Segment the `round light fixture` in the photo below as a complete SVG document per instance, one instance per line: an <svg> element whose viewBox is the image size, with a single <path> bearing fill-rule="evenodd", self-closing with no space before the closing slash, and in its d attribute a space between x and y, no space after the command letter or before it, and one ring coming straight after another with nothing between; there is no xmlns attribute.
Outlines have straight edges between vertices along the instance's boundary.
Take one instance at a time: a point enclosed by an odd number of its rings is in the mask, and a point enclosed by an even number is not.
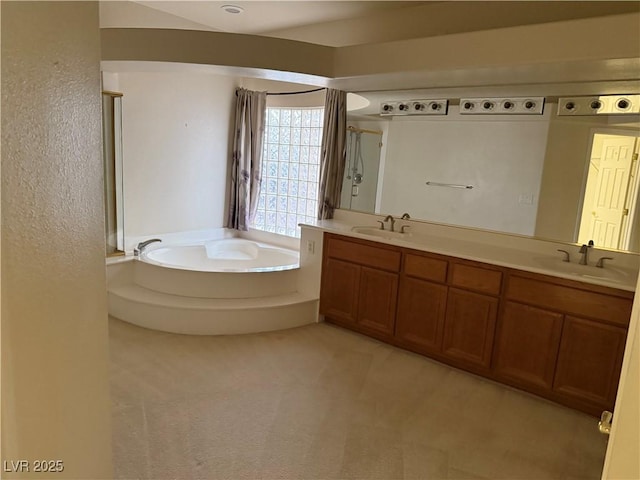
<svg viewBox="0 0 640 480"><path fill-rule="evenodd" d="M244 12L243 8L239 6L230 4L226 4L219 7L227 13L236 15Z"/></svg>

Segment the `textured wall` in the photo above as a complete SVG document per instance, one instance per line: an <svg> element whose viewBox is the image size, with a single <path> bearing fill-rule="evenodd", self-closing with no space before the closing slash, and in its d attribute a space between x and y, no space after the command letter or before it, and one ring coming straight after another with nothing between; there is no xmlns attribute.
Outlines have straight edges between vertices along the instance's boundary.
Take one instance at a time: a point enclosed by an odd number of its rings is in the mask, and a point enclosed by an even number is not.
<svg viewBox="0 0 640 480"><path fill-rule="evenodd" d="M56 478L107 478L111 476L110 420L108 381L108 343L104 249L99 71L100 49L97 2L2 2L2 189L2 460L39 459L63 460L64 473L47 475ZM31 469L30 478L41 477Z"/></svg>

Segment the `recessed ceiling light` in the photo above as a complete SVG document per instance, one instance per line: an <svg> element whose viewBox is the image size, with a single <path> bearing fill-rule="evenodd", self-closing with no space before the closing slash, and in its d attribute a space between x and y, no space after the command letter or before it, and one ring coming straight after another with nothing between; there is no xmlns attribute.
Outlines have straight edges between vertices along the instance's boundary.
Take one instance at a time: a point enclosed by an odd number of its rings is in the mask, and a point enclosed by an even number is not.
<svg viewBox="0 0 640 480"><path fill-rule="evenodd" d="M222 5L220 8L224 10L226 13L233 14L239 14L243 13L244 9L241 7L236 5L228 4L226 5Z"/></svg>

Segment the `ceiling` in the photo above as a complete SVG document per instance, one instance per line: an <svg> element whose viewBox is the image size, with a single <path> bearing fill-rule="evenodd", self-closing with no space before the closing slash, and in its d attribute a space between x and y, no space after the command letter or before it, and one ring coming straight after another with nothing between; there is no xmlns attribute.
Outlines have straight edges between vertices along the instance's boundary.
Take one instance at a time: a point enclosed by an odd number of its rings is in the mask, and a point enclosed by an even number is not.
<svg viewBox="0 0 640 480"><path fill-rule="evenodd" d="M398 9L421 4L426 2L394 1L238 1L138 1L139 4L204 24L215 30L233 33L258 34L276 30L365 16L370 14L392 9ZM241 14L230 14L220 7L230 4L235 5L245 9Z"/></svg>
<svg viewBox="0 0 640 480"><path fill-rule="evenodd" d="M270 31L293 28L309 25L355 18L386 11L418 6L428 2L414 1L254 1L171 1L167 0L149 1L111 1L101 2L101 18L105 12L108 24L101 20L102 27L129 26L133 27L135 23L145 23L144 14L160 23L169 21L169 17L161 18L157 12L176 17L177 25L184 25L185 20L208 30L232 33L253 34L263 34ZM240 6L244 11L240 14L228 14L222 7L226 5ZM144 12L143 8L156 10ZM152 25L139 25L146 28ZM124 25L113 25L118 22Z"/></svg>
<svg viewBox="0 0 640 480"><path fill-rule="evenodd" d="M640 2L633 1L372 1L178 1L106 1L100 2L100 20L102 28L170 28L204 30L260 35L296 40L336 47L369 43L375 43L521 25L567 20L640 11ZM221 7L230 3L245 9L241 14L227 14Z"/></svg>

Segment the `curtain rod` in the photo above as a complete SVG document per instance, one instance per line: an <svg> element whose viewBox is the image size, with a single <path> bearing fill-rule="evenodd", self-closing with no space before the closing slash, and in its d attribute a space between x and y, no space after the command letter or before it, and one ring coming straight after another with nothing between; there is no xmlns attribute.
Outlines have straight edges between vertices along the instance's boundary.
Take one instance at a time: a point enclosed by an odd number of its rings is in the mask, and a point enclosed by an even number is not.
<svg viewBox="0 0 640 480"><path fill-rule="evenodd" d="M282 95L289 95L304 94L311 93L323 90L326 90L326 87L321 87L319 88L304 91L284 92L267 92L266 94L267 96ZM237 95L237 90L235 93L236 97Z"/></svg>
<svg viewBox="0 0 640 480"><path fill-rule="evenodd" d="M267 92L267 96L282 95L287 95L304 94L311 93L327 89L325 87L321 87L319 88L302 91L286 92Z"/></svg>

